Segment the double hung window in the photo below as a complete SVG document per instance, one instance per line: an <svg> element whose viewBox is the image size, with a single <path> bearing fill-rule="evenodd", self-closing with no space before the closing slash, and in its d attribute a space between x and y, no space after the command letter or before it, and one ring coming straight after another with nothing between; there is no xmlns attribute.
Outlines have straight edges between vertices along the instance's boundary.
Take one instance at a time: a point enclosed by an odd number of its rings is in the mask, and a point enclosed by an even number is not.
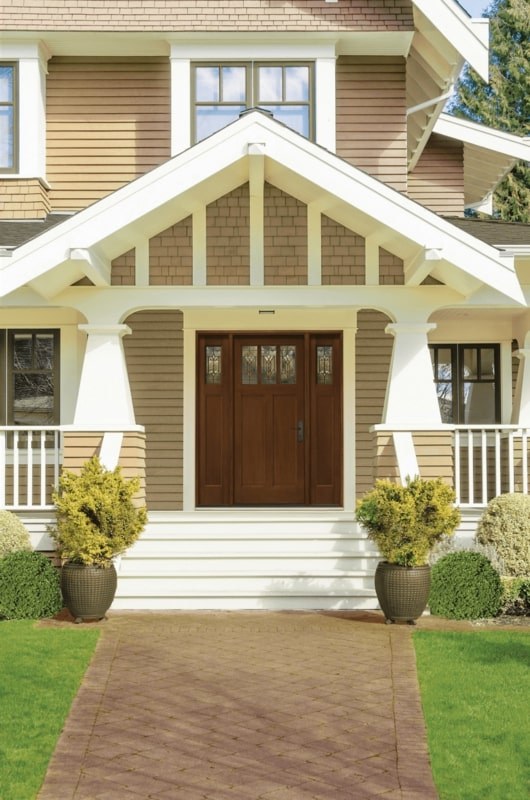
<svg viewBox="0 0 530 800"><path fill-rule="evenodd" d="M0 332L0 365L1 369L0 386L2 390L0 405L0 424L28 426L52 425L59 423L59 332L55 330L11 330Z"/></svg>
<svg viewBox="0 0 530 800"><path fill-rule="evenodd" d="M238 118L241 112L248 108L258 107L271 112L274 117L307 138L313 138L313 69L311 64L297 62L280 64L267 62L195 63L192 74L194 113L194 141L200 141Z"/></svg>
<svg viewBox="0 0 530 800"><path fill-rule="evenodd" d="M0 62L0 172L15 172L17 168L17 79L16 64Z"/></svg>
<svg viewBox="0 0 530 800"><path fill-rule="evenodd" d="M443 423L464 424L494 424L500 421L500 347L495 344L466 345L444 344L430 345L431 357L437 394Z"/></svg>

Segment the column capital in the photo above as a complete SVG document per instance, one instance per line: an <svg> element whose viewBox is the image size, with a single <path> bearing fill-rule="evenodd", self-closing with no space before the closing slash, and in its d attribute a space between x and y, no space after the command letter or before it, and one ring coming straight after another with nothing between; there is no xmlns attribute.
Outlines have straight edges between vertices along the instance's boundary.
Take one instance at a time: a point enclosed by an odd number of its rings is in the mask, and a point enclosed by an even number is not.
<svg viewBox="0 0 530 800"><path fill-rule="evenodd" d="M131 328L125 324L92 324L79 324L78 329L88 335L117 336L121 337L132 333Z"/></svg>
<svg viewBox="0 0 530 800"><path fill-rule="evenodd" d="M400 334L408 334L425 335L437 327L436 323L431 323L421 322L417 323L411 322L399 322L395 323L390 323L385 327L385 332L393 335Z"/></svg>

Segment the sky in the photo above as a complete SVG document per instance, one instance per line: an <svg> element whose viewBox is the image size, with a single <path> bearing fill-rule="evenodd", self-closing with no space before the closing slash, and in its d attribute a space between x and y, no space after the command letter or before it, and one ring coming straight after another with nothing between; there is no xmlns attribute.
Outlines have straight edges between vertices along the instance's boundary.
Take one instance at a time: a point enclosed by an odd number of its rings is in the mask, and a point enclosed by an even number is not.
<svg viewBox="0 0 530 800"><path fill-rule="evenodd" d="M483 0L458 0L459 4L464 7L467 12L473 17L480 17L485 9L490 5L489 0L486 2Z"/></svg>

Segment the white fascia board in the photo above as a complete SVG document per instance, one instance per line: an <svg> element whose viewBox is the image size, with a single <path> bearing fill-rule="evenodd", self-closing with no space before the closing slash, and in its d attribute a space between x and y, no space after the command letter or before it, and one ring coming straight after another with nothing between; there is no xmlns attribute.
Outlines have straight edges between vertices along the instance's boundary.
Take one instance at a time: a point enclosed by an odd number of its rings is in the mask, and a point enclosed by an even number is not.
<svg viewBox="0 0 530 800"><path fill-rule="evenodd" d="M447 137L488 150L505 155L512 159L530 161L530 137L523 137L501 131L464 119L458 118L443 112L434 126L434 132Z"/></svg>
<svg viewBox="0 0 530 800"><path fill-rule="evenodd" d="M202 40L195 43L188 38L184 40L170 42L170 58L190 59L194 61L211 60L287 59L299 59L314 60L320 57L327 58L336 56L335 36L331 41L316 42L306 34L305 41L298 41L283 37L279 34L274 37L274 41L263 41L264 33L259 41L233 41L221 42L217 41L206 43Z"/></svg>
<svg viewBox="0 0 530 800"><path fill-rule="evenodd" d="M254 110L232 124L24 245L8 257L0 259L0 295L5 295L50 269L68 260L72 247L89 249L146 216L155 215L160 209L204 182L216 180L223 173L235 172L238 179L248 179L248 144L264 144L266 177L268 162L286 176L299 176L316 193L324 193L355 213L359 212L374 221L374 227L381 226L392 229L414 246L440 249L443 259L482 283L488 284L517 302L525 303L511 258L500 257L497 250L459 229L422 206L260 112Z"/></svg>
<svg viewBox="0 0 530 800"><path fill-rule="evenodd" d="M463 9L453 0L412 0L413 4L444 37L484 80L488 82L489 74L489 21L485 19L471 19Z"/></svg>

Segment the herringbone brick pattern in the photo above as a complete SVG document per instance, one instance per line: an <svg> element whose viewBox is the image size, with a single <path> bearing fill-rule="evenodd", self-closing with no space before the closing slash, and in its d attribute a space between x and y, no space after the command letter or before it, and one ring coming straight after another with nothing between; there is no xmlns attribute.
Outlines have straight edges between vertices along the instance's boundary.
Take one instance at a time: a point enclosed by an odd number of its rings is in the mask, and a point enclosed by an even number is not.
<svg viewBox="0 0 530 800"><path fill-rule="evenodd" d="M103 626L104 632L52 759L38 800L138 800L143 797L164 800L363 800L370 798L433 800L436 796L431 777L409 628L383 625L378 614L369 622L352 613L195 613L115 613Z"/></svg>

